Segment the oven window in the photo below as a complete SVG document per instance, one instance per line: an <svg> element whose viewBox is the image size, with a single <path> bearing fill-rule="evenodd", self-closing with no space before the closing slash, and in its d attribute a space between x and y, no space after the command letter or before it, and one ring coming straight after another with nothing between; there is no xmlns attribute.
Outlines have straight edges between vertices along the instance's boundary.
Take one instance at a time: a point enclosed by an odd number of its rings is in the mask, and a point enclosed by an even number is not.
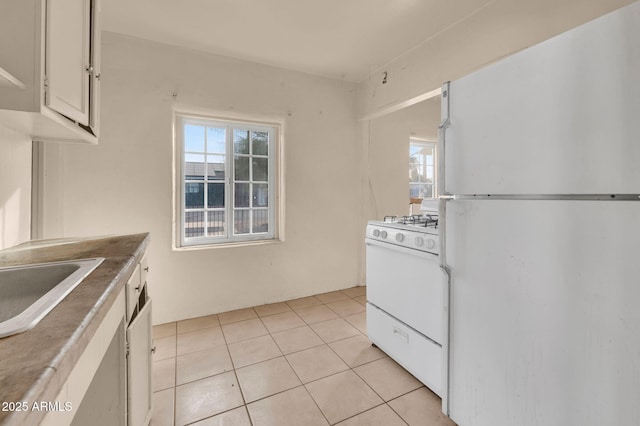
<svg viewBox="0 0 640 426"><path fill-rule="evenodd" d="M409 157L409 184L410 198L436 198L436 142L410 138Z"/></svg>

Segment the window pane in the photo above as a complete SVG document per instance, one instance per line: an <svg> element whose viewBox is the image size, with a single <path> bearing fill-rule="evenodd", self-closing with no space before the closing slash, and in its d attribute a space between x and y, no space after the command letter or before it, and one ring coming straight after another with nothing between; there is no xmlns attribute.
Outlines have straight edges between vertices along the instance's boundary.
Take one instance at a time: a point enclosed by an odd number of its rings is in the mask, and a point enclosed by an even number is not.
<svg viewBox="0 0 640 426"><path fill-rule="evenodd" d="M193 212L185 212L184 234L186 238L204 236L204 211L197 211Z"/></svg>
<svg viewBox="0 0 640 426"><path fill-rule="evenodd" d="M240 130L234 129L233 133L234 153L241 154L249 154L249 131L245 130Z"/></svg>
<svg viewBox="0 0 640 426"><path fill-rule="evenodd" d="M253 158L253 181L257 181L266 182L268 179L268 158Z"/></svg>
<svg viewBox="0 0 640 426"><path fill-rule="evenodd" d="M426 156L426 164L429 166L433 166L434 164L434 158L432 154L430 154Z"/></svg>
<svg viewBox="0 0 640 426"><path fill-rule="evenodd" d="M220 183L209 183L207 186L207 208L223 208L225 205L225 183L224 182Z"/></svg>
<svg viewBox="0 0 640 426"><path fill-rule="evenodd" d="M235 180L245 181L249 181L249 157L243 157L235 156L234 169L235 170L234 175Z"/></svg>
<svg viewBox="0 0 640 426"><path fill-rule="evenodd" d="M410 144L410 156L413 156L420 152L422 148L422 145L414 144Z"/></svg>
<svg viewBox="0 0 640 426"><path fill-rule="evenodd" d="M234 221L234 234L246 234L250 233L250 210L235 210L234 213L235 218Z"/></svg>
<svg viewBox="0 0 640 426"><path fill-rule="evenodd" d="M249 200L250 196L249 191L250 183L235 183L235 191L234 196L235 202L234 207L249 207Z"/></svg>
<svg viewBox="0 0 640 426"><path fill-rule="evenodd" d="M421 192L421 184L412 184L414 183L410 184L410 197L413 198L420 198L422 197Z"/></svg>
<svg viewBox="0 0 640 426"><path fill-rule="evenodd" d="M226 153L225 145L226 145L226 128L207 127L207 153L217 153L222 154Z"/></svg>
<svg viewBox="0 0 640 426"><path fill-rule="evenodd" d="M268 184L253 184L253 193L252 197L253 201L253 207L268 207Z"/></svg>
<svg viewBox="0 0 640 426"><path fill-rule="evenodd" d="M427 184L423 184L421 188L421 197L426 198L432 198L433 196L433 184L429 184L431 183Z"/></svg>
<svg viewBox="0 0 640 426"><path fill-rule="evenodd" d="M410 156L409 161L409 180L410 182L414 182L419 181L420 171L420 167L417 156Z"/></svg>
<svg viewBox="0 0 640 426"><path fill-rule="evenodd" d="M208 217L207 224L207 236L221 236L225 235L225 215L224 211L210 211L206 213Z"/></svg>
<svg viewBox="0 0 640 426"><path fill-rule="evenodd" d="M194 208L204 208L204 183L185 183L185 208L189 209Z"/></svg>
<svg viewBox="0 0 640 426"><path fill-rule="evenodd" d="M184 141L185 151L204 152L205 148L204 139L204 126L188 124L184 126Z"/></svg>
<svg viewBox="0 0 640 426"><path fill-rule="evenodd" d="M225 176L225 155L207 155L207 159L208 165L207 164L208 178L210 180L224 180Z"/></svg>
<svg viewBox="0 0 640 426"><path fill-rule="evenodd" d="M192 154L185 154L185 158L184 171L185 179L190 180L204 180L204 159L205 159L204 155Z"/></svg>
<svg viewBox="0 0 640 426"><path fill-rule="evenodd" d="M433 198L435 195L435 183L437 171L435 167L436 157L435 159L436 147L434 143L412 141L410 143L409 171L410 191L410 196L417 198Z"/></svg>
<svg viewBox="0 0 640 426"><path fill-rule="evenodd" d="M252 155L268 155L268 132L252 132Z"/></svg>
<svg viewBox="0 0 640 426"><path fill-rule="evenodd" d="M253 210L253 233L264 233L268 232L268 217L269 217L267 209L260 209L256 210Z"/></svg>

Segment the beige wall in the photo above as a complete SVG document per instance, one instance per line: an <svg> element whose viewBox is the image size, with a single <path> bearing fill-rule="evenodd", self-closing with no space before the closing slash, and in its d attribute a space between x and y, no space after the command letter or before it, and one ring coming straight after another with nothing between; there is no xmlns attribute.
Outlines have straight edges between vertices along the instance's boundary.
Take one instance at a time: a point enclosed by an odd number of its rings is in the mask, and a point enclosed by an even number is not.
<svg viewBox="0 0 640 426"><path fill-rule="evenodd" d="M30 238L31 204L31 155L32 145L30 139L0 125L0 249L7 248L26 241Z"/></svg>
<svg viewBox="0 0 640 426"><path fill-rule="evenodd" d="M400 216L409 214L408 162L409 158L409 138L414 137L437 141L440 118L440 98L436 97L373 120L365 122L365 149L368 153L368 163L365 186L369 194L369 198L365 206L365 215L367 220L375 219L380 220L386 215L395 215Z"/></svg>
<svg viewBox="0 0 640 426"><path fill-rule="evenodd" d="M150 291L154 301L154 324L289 299L360 284L360 253L363 249L360 198L361 168L355 105L357 85L177 48L110 33L103 33L102 102L102 131L99 146L45 145L45 168L44 237L63 237L130 233L150 231L152 238L148 253L150 260ZM285 242L268 245L178 252L172 250L172 109L176 106L280 119L285 124Z"/></svg>
<svg viewBox="0 0 640 426"><path fill-rule="evenodd" d="M538 0L529 2L505 0L489 1L477 12L442 31L370 74L369 78L359 83L358 112L361 117L383 113L435 89L441 88L443 82L459 78L501 58L533 45L631 3L636 0ZM382 72L387 72L386 84L382 84Z"/></svg>

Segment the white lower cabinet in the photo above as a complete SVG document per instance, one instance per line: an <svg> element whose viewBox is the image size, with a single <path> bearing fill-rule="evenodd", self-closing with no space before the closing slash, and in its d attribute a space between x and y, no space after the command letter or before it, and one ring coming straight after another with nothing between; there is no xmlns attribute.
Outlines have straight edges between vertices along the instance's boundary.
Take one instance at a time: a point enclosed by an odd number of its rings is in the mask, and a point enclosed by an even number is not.
<svg viewBox="0 0 640 426"><path fill-rule="evenodd" d="M49 411L40 425L74 425L111 426L126 425L126 350L125 294L123 288L69 375L55 401L64 404L64 410Z"/></svg>
<svg viewBox="0 0 640 426"><path fill-rule="evenodd" d="M126 419L122 412L125 405L124 388L126 380L124 373L124 361L122 357L124 346L124 322L122 322L112 340L84 396L77 409L71 425L84 426L84 425L101 426L124 425Z"/></svg>
<svg viewBox="0 0 640 426"><path fill-rule="evenodd" d="M128 425L135 426L148 424L150 420L152 407L151 377L152 377L151 363L152 341L150 332L151 328L151 301L149 298L127 329L128 354L127 359L128 385L127 399Z"/></svg>
<svg viewBox="0 0 640 426"><path fill-rule="evenodd" d="M61 410L47 413L40 425L145 426L149 424L152 412L152 370L151 357L153 349L152 336L152 304L147 292L146 282L140 282L142 278L141 269L148 268L145 261L144 266L137 265L134 273L120 293L70 374L57 397L56 401L66 404Z"/></svg>
<svg viewBox="0 0 640 426"><path fill-rule="evenodd" d="M126 318L128 325L126 334L127 344L127 422L128 426L144 426L149 424L152 412L152 371L151 356L153 349L151 333L152 325L152 304L147 291L147 274L149 269L146 256L142 257L125 287L126 299Z"/></svg>

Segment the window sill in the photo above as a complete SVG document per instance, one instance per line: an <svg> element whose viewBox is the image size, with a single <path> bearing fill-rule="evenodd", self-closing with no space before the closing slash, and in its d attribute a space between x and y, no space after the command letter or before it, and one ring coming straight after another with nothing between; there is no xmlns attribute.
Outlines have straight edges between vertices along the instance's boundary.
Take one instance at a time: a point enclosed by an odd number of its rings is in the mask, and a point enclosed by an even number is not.
<svg viewBox="0 0 640 426"><path fill-rule="evenodd" d="M196 245L176 247L173 247L173 251L178 252L198 251L203 250L220 249L241 247L256 246L269 245L282 243L283 239L279 239L275 239L246 241L230 242Z"/></svg>

